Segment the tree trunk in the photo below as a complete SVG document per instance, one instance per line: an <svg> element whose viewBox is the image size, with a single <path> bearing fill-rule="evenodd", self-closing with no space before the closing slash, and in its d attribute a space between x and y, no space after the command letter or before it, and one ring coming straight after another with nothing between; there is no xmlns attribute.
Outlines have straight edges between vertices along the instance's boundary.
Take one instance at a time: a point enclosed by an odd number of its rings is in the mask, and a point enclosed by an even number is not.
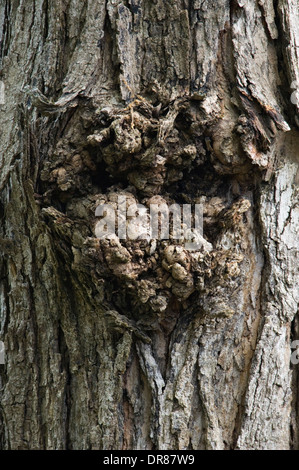
<svg viewBox="0 0 299 470"><path fill-rule="evenodd" d="M0 164L0 338L5 348L5 364L0 366L0 449L299 449L298 368L291 359L293 340L299 339L298 308L298 230L299 80L299 8L297 0L150 0L50 0L0 0L0 79L5 87L5 103L0 106L1 159ZM114 207L121 196L131 203L202 204L204 244L196 251L187 250L183 240L105 239L96 238L96 208L105 202Z"/></svg>

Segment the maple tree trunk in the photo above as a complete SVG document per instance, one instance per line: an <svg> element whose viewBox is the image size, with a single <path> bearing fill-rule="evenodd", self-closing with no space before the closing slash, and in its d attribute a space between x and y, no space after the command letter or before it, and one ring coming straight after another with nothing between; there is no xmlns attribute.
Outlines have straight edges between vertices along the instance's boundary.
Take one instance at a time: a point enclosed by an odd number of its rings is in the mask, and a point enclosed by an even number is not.
<svg viewBox="0 0 299 470"><path fill-rule="evenodd" d="M0 366L0 449L298 449L298 366L291 362L292 342L299 338L298 314L298 183L299 179L298 82L299 9L297 0L152 0L50 0L0 0L0 79L5 88L5 103L0 105L0 338L5 348L5 364ZM159 240L153 245L145 240L98 239L95 234L97 205L107 203L115 206L120 195L132 203L202 204L205 244L198 252L187 251L182 241Z"/></svg>

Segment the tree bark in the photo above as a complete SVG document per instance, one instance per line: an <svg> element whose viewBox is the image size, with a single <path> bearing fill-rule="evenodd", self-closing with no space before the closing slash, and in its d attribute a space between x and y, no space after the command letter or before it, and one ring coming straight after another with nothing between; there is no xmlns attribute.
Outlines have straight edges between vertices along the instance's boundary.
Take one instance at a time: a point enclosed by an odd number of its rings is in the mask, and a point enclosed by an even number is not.
<svg viewBox="0 0 299 470"><path fill-rule="evenodd" d="M1 160L0 165L0 339L5 345L5 364L0 366L0 449L298 449L298 368L291 363L292 341L299 339L298 314L298 216L299 83L299 9L298 0L152 0L63 0L0 0L0 79L5 86L5 104L0 105ZM154 244L145 240L97 239L95 208L104 202L115 206L120 195L132 203L203 204L205 246L195 252L188 251L182 241L159 240Z"/></svg>

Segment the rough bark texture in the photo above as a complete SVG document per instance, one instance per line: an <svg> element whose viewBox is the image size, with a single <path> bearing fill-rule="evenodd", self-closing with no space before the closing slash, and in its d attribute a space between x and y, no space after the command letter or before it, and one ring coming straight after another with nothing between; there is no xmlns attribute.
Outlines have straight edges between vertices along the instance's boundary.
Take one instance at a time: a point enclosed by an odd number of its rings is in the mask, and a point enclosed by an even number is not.
<svg viewBox="0 0 299 470"><path fill-rule="evenodd" d="M0 178L0 339L5 343L6 365L0 367L0 449L299 449L298 367L290 364L291 342L299 337L298 318L298 209L299 101L291 103L292 83L298 79L299 11L298 0L85 0L0 0L0 78L5 84L6 103L0 106L1 169ZM204 204L204 245L198 253L186 250L183 242L157 240L156 247L145 240L98 240L95 235L95 208L102 202L116 203L119 195L126 195L129 202L148 204L155 202Z"/></svg>

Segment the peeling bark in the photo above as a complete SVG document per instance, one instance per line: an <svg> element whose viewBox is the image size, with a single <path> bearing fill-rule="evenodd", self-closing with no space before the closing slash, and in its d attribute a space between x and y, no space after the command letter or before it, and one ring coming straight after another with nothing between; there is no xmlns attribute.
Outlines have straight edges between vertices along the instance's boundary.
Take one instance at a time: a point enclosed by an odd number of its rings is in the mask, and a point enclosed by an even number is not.
<svg viewBox="0 0 299 470"><path fill-rule="evenodd" d="M48 0L3 0L0 4L0 79L5 85L5 104L0 106L0 274L0 340L5 343L6 363L0 366L0 449L298 449L298 373L291 360L291 342L298 338L298 142L298 103L294 82L299 82L298 53L298 3L294 0L173 1L113 0L100 1ZM102 241L96 235L96 207L104 203L116 208L119 197L127 197L127 204L202 204L205 236L201 249L190 253L182 240L125 240L114 237Z"/></svg>

